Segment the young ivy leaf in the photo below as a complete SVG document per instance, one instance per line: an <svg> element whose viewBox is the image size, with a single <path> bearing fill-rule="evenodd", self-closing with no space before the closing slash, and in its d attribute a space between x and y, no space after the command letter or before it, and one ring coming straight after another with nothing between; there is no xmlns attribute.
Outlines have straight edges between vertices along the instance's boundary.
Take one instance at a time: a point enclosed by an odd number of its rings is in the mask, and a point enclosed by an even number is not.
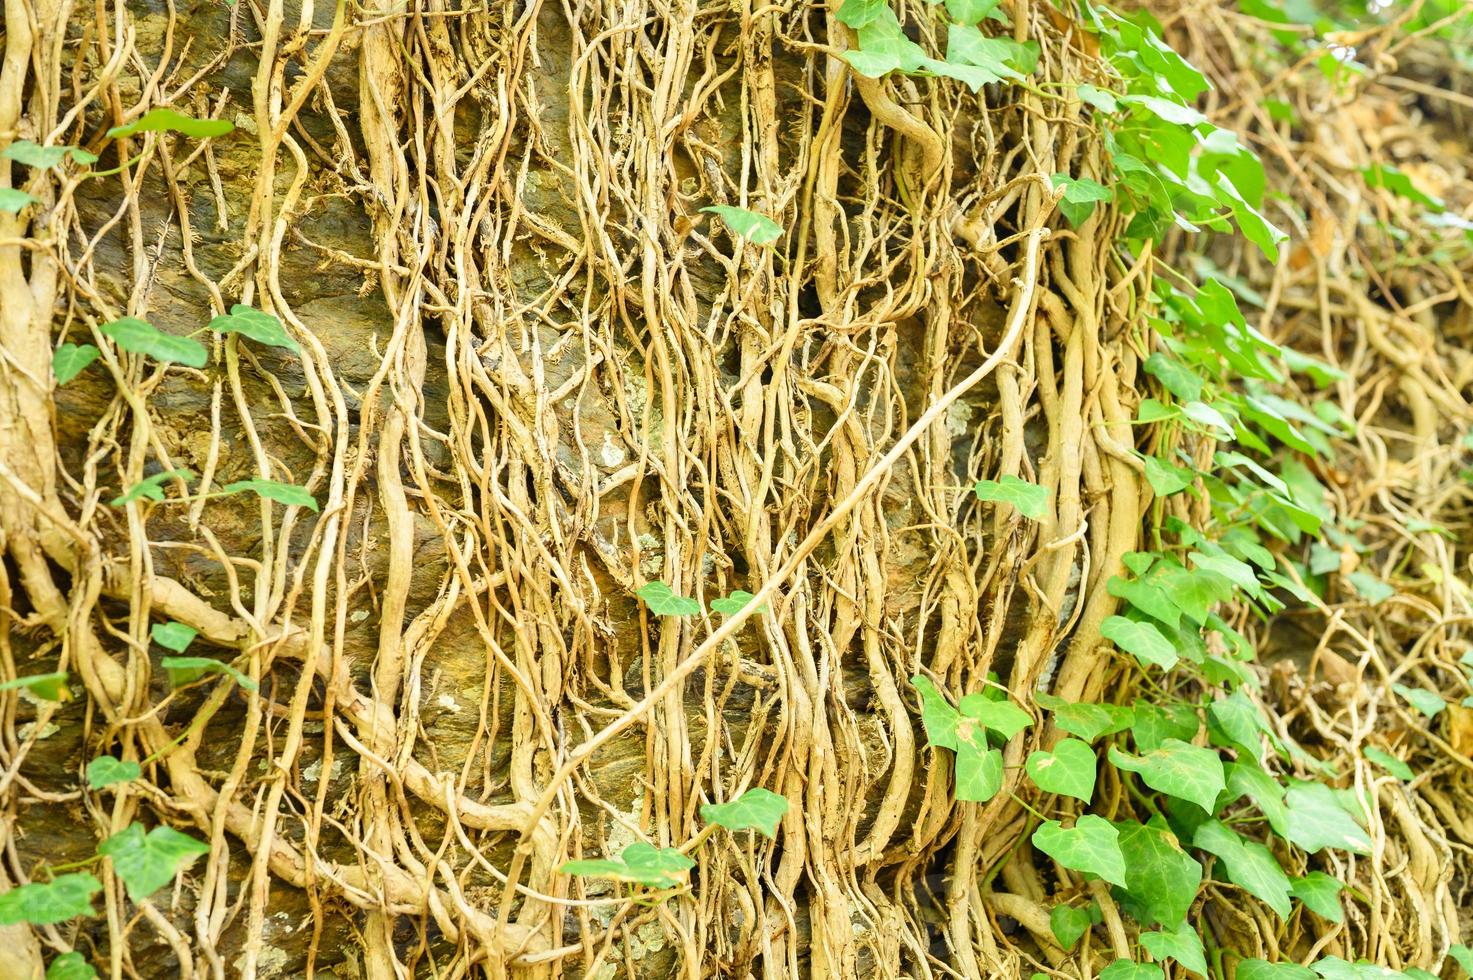
<svg viewBox="0 0 1473 980"><path fill-rule="evenodd" d="M226 135L234 130L234 125L227 120L211 119L198 119L169 108L154 108L131 123L109 129L106 134L109 139L119 139L149 132L175 132L191 138L204 139Z"/></svg>
<svg viewBox="0 0 1473 980"><path fill-rule="evenodd" d="M957 731L961 714L945 698L930 679L918 673L910 679L920 696L922 720L930 745L956 751L959 745Z"/></svg>
<svg viewBox="0 0 1473 980"><path fill-rule="evenodd" d="M1159 961L1169 958L1173 959L1185 970L1204 978L1209 976L1202 940L1194 928L1186 923L1182 923L1174 931L1144 932L1140 934L1140 942L1153 958Z"/></svg>
<svg viewBox="0 0 1473 980"><path fill-rule="evenodd" d="M1374 575L1362 570L1357 570L1349 573L1346 578L1358 594L1373 606L1377 605L1393 597L1396 593L1396 589L1382 581Z"/></svg>
<svg viewBox="0 0 1473 980"><path fill-rule="evenodd" d="M1166 929L1174 929L1184 923L1198 892L1202 876L1202 864L1185 852L1160 818L1154 818L1151 823L1125 822L1116 825L1119 847L1126 866L1125 891L1139 904L1141 914Z"/></svg>
<svg viewBox="0 0 1473 980"><path fill-rule="evenodd" d="M1155 494L1159 497L1167 497L1188 489L1196 478L1194 471L1148 455L1140 454L1145 470L1147 481Z"/></svg>
<svg viewBox="0 0 1473 980"><path fill-rule="evenodd" d="M1045 792L1068 796L1088 803L1092 798L1097 772L1097 761L1094 751L1084 742L1069 737L1057 743L1052 752L1036 751L1027 758L1026 771L1035 784Z"/></svg>
<svg viewBox="0 0 1473 980"><path fill-rule="evenodd" d="M1194 846L1214 855L1222 861L1227 878L1267 904L1283 919L1287 920L1291 911L1289 896L1291 888L1289 880L1271 852L1260 843L1245 840L1217 820L1209 819L1196 828L1192 842Z"/></svg>
<svg viewBox="0 0 1473 980"><path fill-rule="evenodd" d="M995 700L979 692L962 696L959 706L962 717L998 734L1006 741L1034 722L1032 716L1012 701L1004 698Z"/></svg>
<svg viewBox="0 0 1473 980"><path fill-rule="evenodd" d="M757 245L767 245L777 241L783 234L783 228L771 219L763 215L737 207L725 205L715 205L702 208L703 212L717 214L733 232Z"/></svg>
<svg viewBox="0 0 1473 980"><path fill-rule="evenodd" d="M1252 959L1239 962L1236 975L1237 980L1316 980L1317 975L1309 968L1293 963L1272 963L1262 960Z"/></svg>
<svg viewBox="0 0 1473 980"><path fill-rule="evenodd" d="M1196 401L1201 398L1203 382L1199 376L1180 361L1159 351L1149 356L1143 365L1147 373L1153 376L1169 391L1184 402Z"/></svg>
<svg viewBox="0 0 1473 980"><path fill-rule="evenodd" d="M987 747L980 737L980 733L963 720L959 729L968 731L966 737L961 738L956 754L955 796L959 801L984 803L992 799L1001 790L1004 773L1003 758L1000 749Z"/></svg>
<svg viewBox="0 0 1473 980"><path fill-rule="evenodd" d="M1441 696L1435 692L1394 683L1393 690L1414 707L1422 714L1429 718L1433 718L1445 709L1446 703Z"/></svg>
<svg viewBox="0 0 1473 980"><path fill-rule="evenodd" d="M1050 929L1058 943L1066 950L1071 949L1082 935L1091 927L1092 921L1088 908L1076 908L1062 904L1054 907L1050 913Z"/></svg>
<svg viewBox="0 0 1473 980"><path fill-rule="evenodd" d="M158 889L172 881L178 872L202 855L209 853L209 845L166 826L156 827L146 834L140 824L134 823L99 844L98 854L111 859L114 871L125 885L129 896L134 902L141 902Z"/></svg>
<svg viewBox="0 0 1473 980"><path fill-rule="evenodd" d="M1408 781L1412 780L1415 775L1412 769L1402 760L1375 746L1369 746L1363 749L1363 754L1366 759L1376 764L1401 780Z"/></svg>
<svg viewBox="0 0 1473 980"><path fill-rule="evenodd" d="M300 345L288 335L282 322L275 316L243 304L234 304L228 314L215 317L209 323L209 329L222 334L236 333L261 344L285 348L300 354Z"/></svg>
<svg viewBox="0 0 1473 980"><path fill-rule="evenodd" d="M945 0L945 6L952 19L958 24L972 26L989 17L1000 19L1002 15L997 11L1001 0Z"/></svg>
<svg viewBox="0 0 1473 980"><path fill-rule="evenodd" d="M1034 700L1039 706L1053 712L1055 726L1090 743L1105 735L1125 730L1134 723L1134 713L1129 707L1114 705L1101 705L1086 703L1074 703L1044 692L1035 692Z"/></svg>
<svg viewBox="0 0 1473 980"><path fill-rule="evenodd" d="M87 872L60 875L48 884L33 883L16 887L0 895L0 926L8 926L24 923L41 926L59 923L80 916L93 915L92 897L103 888L97 878Z"/></svg>
<svg viewBox="0 0 1473 980"><path fill-rule="evenodd" d="M90 761L85 769L89 789L98 790L114 785L132 781L141 777L141 768L138 762L121 760L109 756L101 756Z"/></svg>
<svg viewBox="0 0 1473 980"><path fill-rule="evenodd" d="M669 616L676 617L698 615L701 611L701 605L697 600L676 594L669 585L661 581L650 581L635 592L645 603L652 612L659 616Z"/></svg>
<svg viewBox="0 0 1473 980"><path fill-rule="evenodd" d="M186 469L178 469L160 472L144 479L110 502L111 506L118 507L143 499L159 502L165 499L163 483L176 478L187 482L194 475Z"/></svg>
<svg viewBox="0 0 1473 980"><path fill-rule="evenodd" d="M229 663L205 657L163 657L159 663L168 673L171 685L176 688L189 683L208 673L222 673L227 675L243 688L253 692L258 690L257 682Z"/></svg>
<svg viewBox="0 0 1473 980"><path fill-rule="evenodd" d="M168 623L154 624L151 628L150 634L153 641L164 647L177 653L181 653L188 648L197 635L197 630L187 625L174 621Z"/></svg>
<svg viewBox="0 0 1473 980"><path fill-rule="evenodd" d="M1304 877L1291 882L1291 894L1313 912L1329 921L1336 923L1343 922L1344 912L1339 899L1339 894L1344 885L1324 872L1314 871Z"/></svg>
<svg viewBox="0 0 1473 980"><path fill-rule="evenodd" d="M319 506L315 498L305 487L263 479L253 479L231 483L222 488L222 493L229 494L244 492L253 492L263 498L289 506L302 506L314 512L319 512Z"/></svg>
<svg viewBox="0 0 1473 980"><path fill-rule="evenodd" d="M1310 854L1328 847L1338 848L1361 854L1370 854L1371 842L1367 833L1337 800L1335 791L1323 784L1303 782L1290 787L1286 796L1286 807L1288 815L1287 838Z"/></svg>
<svg viewBox="0 0 1473 980"><path fill-rule="evenodd" d="M52 365L54 377L59 385L65 385L76 377L83 370L99 357L100 353L98 348L90 344L77 345L70 343L62 343L53 354Z"/></svg>
<svg viewBox="0 0 1473 980"><path fill-rule="evenodd" d="M70 699L70 692L66 685L68 673L64 671L52 673L19 677L0 684L0 691L26 689L39 699L54 702L64 702Z"/></svg>
<svg viewBox="0 0 1473 980"><path fill-rule="evenodd" d="M889 10L886 0L843 0L837 11L836 15L843 24L856 30L869 26L881 17Z"/></svg>
<svg viewBox="0 0 1473 980"><path fill-rule="evenodd" d="M1225 777L1221 759L1216 751L1195 746L1175 738L1165 738L1159 747L1143 756L1131 756L1112 746L1109 753L1110 761L1120 768L1138 773L1146 784L1157 791L1195 804L1210 815L1214 812L1216 799L1225 788Z"/></svg>
<svg viewBox="0 0 1473 980"><path fill-rule="evenodd" d="M744 830L755 830L770 838L775 838L778 827L790 804L785 797L760 787L752 787L737 798L724 804L708 804L701 806L700 810L703 821L733 832Z"/></svg>
<svg viewBox="0 0 1473 980"><path fill-rule="evenodd" d="M203 345L192 339L163 332L144 320L129 316L100 326L98 331L111 339L123 350L131 353L150 356L161 362L175 362L196 368L203 368L208 360L208 353Z"/></svg>
<svg viewBox="0 0 1473 980"><path fill-rule="evenodd" d="M1473 977L1473 950L1462 944L1454 944L1449 948L1448 953L1470 977Z"/></svg>
<svg viewBox="0 0 1473 980"><path fill-rule="evenodd" d="M688 871L696 865L694 861L677 850L657 848L642 841L629 845L617 859L574 860L564 863L559 870L566 874L613 879L654 888L671 888L682 884Z"/></svg>
<svg viewBox="0 0 1473 980"><path fill-rule="evenodd" d="M1134 621L1114 614L1101 623L1100 632L1102 636L1114 642L1116 646L1136 656L1143 666L1149 664L1168 670L1176 665L1179 659L1173 644L1151 623Z"/></svg>
<svg viewBox="0 0 1473 980"><path fill-rule="evenodd" d="M974 485L974 491L979 500L1012 504L1023 516L1036 520L1045 514L1051 492L1046 488L1006 473L998 481L980 480Z"/></svg>
<svg viewBox="0 0 1473 980"><path fill-rule="evenodd" d="M1160 967L1153 964L1143 964L1125 959L1118 959L1099 973L1099 980L1164 980L1164 973Z"/></svg>
<svg viewBox="0 0 1473 980"><path fill-rule="evenodd" d="M97 973L93 966L89 964L80 952L72 951L56 957L47 968L44 980L95 980Z"/></svg>
<svg viewBox="0 0 1473 980"><path fill-rule="evenodd" d="M1047 821L1040 825L1031 838L1033 845L1063 866L1078 871L1091 874L1124 888L1126 879L1126 865L1118 843L1118 831L1108 821L1090 813L1078 818L1074 827L1066 829L1057 821Z"/></svg>
<svg viewBox="0 0 1473 980"><path fill-rule="evenodd" d="M78 164L89 165L97 160L96 156L77 147L69 146L42 146L30 140L19 140L7 147L0 156L37 169L46 169L57 166L64 162L68 155Z"/></svg>
<svg viewBox="0 0 1473 980"><path fill-rule="evenodd" d="M17 214L31 204L40 203L40 199L26 192L11 188L0 188L0 211L12 214Z"/></svg>
<svg viewBox="0 0 1473 980"><path fill-rule="evenodd" d="M734 616L743 610L755 597L752 593L741 590L735 590L729 596L712 600L709 605L712 611L728 616ZM765 602L755 610L753 614L759 614L767 611L768 607Z"/></svg>
<svg viewBox="0 0 1473 980"><path fill-rule="evenodd" d="M1079 227L1091 216L1097 203L1114 200L1114 193L1112 189L1096 181L1086 178L1075 178L1063 173L1054 173L1051 178L1052 185L1056 188L1062 187L1064 192L1059 204L1060 210L1073 227Z"/></svg>

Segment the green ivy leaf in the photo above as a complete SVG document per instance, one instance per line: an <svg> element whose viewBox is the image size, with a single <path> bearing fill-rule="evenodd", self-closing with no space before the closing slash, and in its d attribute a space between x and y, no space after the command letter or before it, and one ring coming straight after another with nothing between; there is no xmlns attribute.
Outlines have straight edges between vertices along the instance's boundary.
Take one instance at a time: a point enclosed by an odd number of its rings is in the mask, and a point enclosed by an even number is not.
<svg viewBox="0 0 1473 980"><path fill-rule="evenodd" d="M789 802L785 797L760 787L752 787L735 799L723 804L707 804L701 806L701 816L706 823L719 826L731 832L742 830L756 830L770 838L775 838L778 827L789 806Z"/></svg>
<svg viewBox="0 0 1473 980"><path fill-rule="evenodd" d="M1054 907L1050 913L1050 928L1056 940L1066 950L1071 949L1082 935L1091 927L1092 922L1090 912L1085 908L1076 908L1062 904Z"/></svg>
<svg viewBox="0 0 1473 980"><path fill-rule="evenodd" d="M1143 964L1124 959L1119 959L1099 973L1099 980L1164 980L1164 973L1160 967L1153 964Z"/></svg>
<svg viewBox="0 0 1473 980"><path fill-rule="evenodd" d="M56 957L47 968L44 980L95 980L97 974L93 966L89 964L80 952L72 951Z"/></svg>
<svg viewBox="0 0 1473 980"><path fill-rule="evenodd" d="M54 352L52 362L53 373L59 385L65 385L75 378L83 370L99 357L100 353L98 348L90 344L77 345L70 343L64 343Z"/></svg>
<svg viewBox="0 0 1473 980"><path fill-rule="evenodd" d="M1445 709L1446 703L1440 694L1420 688L1414 688L1399 684L1393 684L1393 690L1414 707L1422 714L1430 718L1434 717Z"/></svg>
<svg viewBox="0 0 1473 980"><path fill-rule="evenodd" d="M1045 692L1035 692L1034 700L1039 706L1053 712L1055 725L1062 731L1075 735L1087 742L1092 743L1100 737L1127 729L1134 723L1134 714L1130 707L1070 702Z"/></svg>
<svg viewBox="0 0 1473 980"><path fill-rule="evenodd" d="M1180 361L1159 351L1152 354L1143 364L1145 371L1156 378L1170 392L1185 403L1200 400L1204 383L1199 376Z"/></svg>
<svg viewBox="0 0 1473 980"><path fill-rule="evenodd" d="M873 23L889 10L886 0L844 0L837 10L837 18L847 26L857 30Z"/></svg>
<svg viewBox="0 0 1473 980"><path fill-rule="evenodd" d="M1445 210L1445 202L1420 190L1404 172L1391 165L1375 164L1363 169L1362 173L1368 187L1381 187L1391 191L1397 195L1424 206L1436 213Z"/></svg>
<svg viewBox="0 0 1473 980"><path fill-rule="evenodd" d="M1368 746L1363 749L1364 757L1398 778L1405 781L1410 781L1416 776L1406 762L1375 746Z"/></svg>
<svg viewBox="0 0 1473 980"><path fill-rule="evenodd" d="M733 616L739 613L755 598L754 594L741 590L734 590L730 596L715 599L710 602L710 608L715 612L728 616ZM769 607L764 603L754 611L754 615L766 612Z"/></svg>
<svg viewBox="0 0 1473 980"><path fill-rule="evenodd" d="M153 641L170 650L181 653L188 648L198 634L195 629L185 624L174 621L153 624L150 634Z"/></svg>
<svg viewBox="0 0 1473 980"><path fill-rule="evenodd" d="M1396 595L1396 589L1382 581L1374 575L1362 570L1358 570L1349 573L1345 576L1357 593L1367 600L1373 607Z"/></svg>
<svg viewBox="0 0 1473 980"><path fill-rule="evenodd" d="M1140 942L1156 961L1172 958L1185 970L1204 978L1209 977L1202 940L1195 930L1188 924L1182 922L1175 931L1140 933Z"/></svg>
<svg viewBox="0 0 1473 980"><path fill-rule="evenodd" d="M783 234L783 228L773 220L763 215L737 207L724 205L715 205L702 208L703 212L717 214L734 233L758 245L766 245L776 242Z"/></svg>
<svg viewBox="0 0 1473 980"><path fill-rule="evenodd" d="M262 344L284 348L300 354L300 346L288 334L282 322L275 316L243 304L234 304L228 314L215 317L209 322L209 329L222 334L236 333Z"/></svg>
<svg viewBox="0 0 1473 980"><path fill-rule="evenodd" d="M178 479L186 482L194 476L188 469L174 469L160 472L144 479L110 502L111 506L118 507L143 499L159 502L165 499L163 484L169 480Z"/></svg>
<svg viewBox="0 0 1473 980"><path fill-rule="evenodd" d="M1326 956L1312 964L1312 969L1324 980L1403 980L1403 975L1397 971L1364 961L1351 963L1338 957Z"/></svg>
<svg viewBox="0 0 1473 980"><path fill-rule="evenodd" d="M1234 746L1241 748L1250 758L1258 759L1261 753L1261 736L1266 731L1258 708L1241 689L1227 697L1215 699L1208 707L1209 717Z"/></svg>
<svg viewBox="0 0 1473 980"><path fill-rule="evenodd" d="M1057 821L1046 821L1037 828L1032 836L1033 845L1065 867L1094 875L1108 882L1125 887L1126 867L1118 842L1118 831L1108 821L1092 813L1078 817L1073 828L1066 829Z"/></svg>
<svg viewBox="0 0 1473 980"><path fill-rule="evenodd" d="M1291 895L1322 918L1335 923L1343 923L1344 913L1338 896L1344 885L1324 872L1315 871L1291 882Z"/></svg>
<svg viewBox="0 0 1473 980"><path fill-rule="evenodd" d="M1216 798L1226 787L1222 762L1217 752L1173 738L1166 738L1158 749L1139 757L1129 755L1112 746L1109 753L1110 760L1119 768L1138 773L1148 786L1168 795L1194 803L1209 814L1214 812Z"/></svg>
<svg viewBox="0 0 1473 980"><path fill-rule="evenodd" d="M243 688L254 692L258 690L258 683L229 663L205 657L163 657L160 662L169 675L171 685L176 688L189 683L208 673L222 673L227 675Z"/></svg>
<svg viewBox="0 0 1473 980"><path fill-rule="evenodd" d="M1192 705L1170 703L1160 706L1144 700L1137 700L1133 706L1134 721L1130 729L1138 752L1156 752L1169 738L1189 743L1198 733L1201 723Z"/></svg>
<svg viewBox="0 0 1473 980"><path fill-rule="evenodd" d="M302 506L314 512L319 512L319 506L314 496L304 487L263 479L252 479L230 483L222 488L222 493L229 494L244 492L253 492L263 498L289 506Z"/></svg>
<svg viewBox="0 0 1473 980"><path fill-rule="evenodd" d="M1140 578L1126 579L1115 575L1107 583L1107 590L1110 595L1123 599L1145 614L1174 629L1180 625L1181 611L1172 598L1158 585Z"/></svg>
<svg viewBox="0 0 1473 980"><path fill-rule="evenodd" d="M892 11L888 23L883 16L874 23L860 31L861 50L846 50L843 55L853 68L863 76L877 78L896 70L909 72L917 70L929 60L924 50L901 32ZM876 28L881 24L886 25L881 29Z"/></svg>
<svg viewBox="0 0 1473 980"><path fill-rule="evenodd" d="M974 491L979 500L1010 504L1026 517L1037 520L1044 516L1047 510L1050 493L1047 488L1008 474L1001 476L999 481L981 480L975 484Z"/></svg>
<svg viewBox="0 0 1473 980"><path fill-rule="evenodd" d="M1167 671L1176 665L1179 658L1171 642L1155 627L1148 623L1135 621L1117 615L1108 617L1101 625L1100 632L1103 637L1113 642L1119 648L1136 656L1143 665L1154 665Z"/></svg>
<svg viewBox="0 0 1473 980"><path fill-rule="evenodd" d="M1473 949L1461 944L1454 944L1449 948L1448 953L1469 976L1473 978Z"/></svg>
<svg viewBox="0 0 1473 980"><path fill-rule="evenodd" d="M226 135L234 130L234 125L227 120L211 119L201 120L168 108L154 108L131 123L109 129L106 134L108 138L119 139L149 132L176 132L191 138L204 139Z"/></svg>
<svg viewBox="0 0 1473 980"><path fill-rule="evenodd" d="M141 768L138 762L121 760L109 756L101 756L90 761L86 769L86 778L90 789L97 790L138 779L141 775Z"/></svg>
<svg viewBox="0 0 1473 980"><path fill-rule="evenodd" d="M967 737L960 739L956 754L955 795L958 800L968 802L987 802L1001 790L1003 779L1003 758L1000 749L987 747L976 730L972 729L967 732ZM965 719L959 727L959 731L969 730L969 724Z"/></svg>
<svg viewBox="0 0 1473 980"><path fill-rule="evenodd" d="M0 156L37 169L46 169L61 165L69 155L78 164L89 165L99 159L94 155L75 146L42 146L30 140L19 140L7 147Z"/></svg>
<svg viewBox="0 0 1473 980"><path fill-rule="evenodd" d="M1118 109L1118 99L1114 93L1088 84L1077 85L1076 93L1081 101L1105 113L1115 113Z"/></svg>
<svg viewBox="0 0 1473 980"><path fill-rule="evenodd" d="M1045 792L1068 796L1088 803L1092 798L1097 772L1097 759L1093 750L1084 741L1066 738L1056 744L1052 752L1036 751L1027 758L1026 771L1036 785Z"/></svg>
<svg viewBox="0 0 1473 980"><path fill-rule="evenodd" d="M26 192L11 188L0 188L0 212L18 214L26 207L32 204L41 203L40 199Z"/></svg>
<svg viewBox="0 0 1473 980"><path fill-rule="evenodd" d="M166 826L159 826L146 833L140 824L134 823L105 840L98 846L98 855L111 859L114 871L125 885L129 896L135 903L140 902L174 879L177 873L210 850L207 844Z"/></svg>
<svg viewBox="0 0 1473 980"><path fill-rule="evenodd" d="M669 888L678 886L684 882L687 873L696 863L676 849L657 848L644 842L635 842L627 847L617 859L574 860L562 864L560 871L566 874L613 879L654 888Z"/></svg>
<svg viewBox="0 0 1473 980"><path fill-rule="evenodd" d="M910 681L918 692L921 700L921 715L930 745L957 751L959 743L957 732L961 714L945 698L930 679L917 673Z"/></svg>
<svg viewBox="0 0 1473 980"><path fill-rule="evenodd" d="M1287 838L1288 826L1288 813L1283 801L1286 790L1276 779L1252 762L1240 761L1227 765L1227 784L1233 800L1247 795L1264 815L1275 833Z"/></svg>
<svg viewBox="0 0 1473 980"><path fill-rule="evenodd" d="M1093 213L1096 203L1112 201L1115 197L1112 189L1096 181L1086 178L1075 178L1063 173L1056 173L1051 176L1052 187L1063 188L1064 193L1059 203L1060 210L1073 227L1080 227Z"/></svg>
<svg viewBox="0 0 1473 980"><path fill-rule="evenodd" d="M993 699L979 692L963 696L959 705L962 716L999 735L1006 741L1033 723L1033 717L1026 711L1007 698Z"/></svg>
<svg viewBox="0 0 1473 980"><path fill-rule="evenodd" d="M1371 842L1367 833L1337 800L1335 791L1321 783L1298 783L1289 789L1286 796L1286 804L1288 815L1288 839L1309 853L1315 853L1327 847L1333 847L1361 854L1370 854Z"/></svg>
<svg viewBox="0 0 1473 980"><path fill-rule="evenodd" d="M1291 887L1289 880L1270 851L1263 845L1245 840L1218 821L1209 819L1198 826L1193 838L1194 846L1214 855L1221 860L1228 880L1238 885L1267 904L1283 919L1287 919L1291 911L1289 898Z"/></svg>
<svg viewBox="0 0 1473 980"><path fill-rule="evenodd" d="M650 581L635 592L645 603L650 610L658 616L669 616L676 617L698 615L701 611L701 604L694 599L676 594L669 585L661 581Z"/></svg>
<svg viewBox="0 0 1473 980"><path fill-rule="evenodd" d="M163 332L144 320L129 316L103 325L98 328L101 333L111 339L123 350L131 353L150 356L161 362L175 362L196 368L203 368L208 360L208 353L204 346L191 338L178 336Z"/></svg>
<svg viewBox="0 0 1473 980"><path fill-rule="evenodd" d="M0 895L0 927L25 923L41 926L55 924L80 916L91 916L93 912L91 903L94 895L103 887L96 877L87 872L60 875L48 884L33 883L16 887Z"/></svg>
<svg viewBox="0 0 1473 980"><path fill-rule="evenodd" d="M1294 963L1272 963L1262 960L1252 959L1240 962L1237 968L1236 980L1316 980L1316 974L1308 968Z"/></svg>
<svg viewBox="0 0 1473 980"><path fill-rule="evenodd" d="M1175 836L1158 817L1148 824L1133 822L1117 824L1118 843L1126 868L1125 890L1139 903L1145 916L1167 929L1176 928L1184 922L1197 894L1202 876L1202 865L1181 848Z"/></svg>
<svg viewBox="0 0 1473 980"><path fill-rule="evenodd" d="M1001 16L998 10L1001 0L945 0L946 9L955 23L968 26L975 25L990 17L996 18Z"/></svg>
<svg viewBox="0 0 1473 980"><path fill-rule="evenodd" d="M0 691L26 689L39 699L54 702L63 702L70 699L70 692L65 683L69 673L63 671L51 673L18 677L0 684Z"/></svg>
<svg viewBox="0 0 1473 980"><path fill-rule="evenodd" d="M1194 471L1154 457L1142 454L1141 458L1144 465L1147 482L1158 497L1167 497L1188 489L1197 477Z"/></svg>

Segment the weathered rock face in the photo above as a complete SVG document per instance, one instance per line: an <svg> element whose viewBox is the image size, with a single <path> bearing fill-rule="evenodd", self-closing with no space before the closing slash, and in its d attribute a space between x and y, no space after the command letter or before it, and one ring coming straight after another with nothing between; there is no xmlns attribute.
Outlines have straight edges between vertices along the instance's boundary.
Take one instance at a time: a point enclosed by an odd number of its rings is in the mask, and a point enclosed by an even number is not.
<svg viewBox="0 0 1473 980"><path fill-rule="evenodd" d="M24 762L29 804L14 816L20 867L87 859L104 835L137 815L214 837L214 853L125 932L100 917L65 941L146 978L191 972L273 976L463 975L470 963L548 976L892 974L950 928L913 884L959 827L949 798L917 764L920 735L901 694L918 668L969 684L993 670L1036 677L1052 638L1015 657L1014 639L1033 628L1014 573L1033 545L1029 527L966 502L969 480L1059 449L1029 402L1034 345L1050 347L1050 323L1022 327L1039 273L1040 192L1008 183L1027 118L959 90L859 82L816 46L845 36L817 10L502 5L480 10L134 4L94 23L91 8L68 13L65 71L80 87L58 101L85 121L62 134L120 162L101 130L161 102L235 122L235 133L200 144L178 136L132 140L124 174L61 183L50 229L65 240L50 339L99 342L89 327L127 312L183 336L239 301L276 314L302 349L215 338L206 368L157 367L110 349L104 362L54 393L61 505L95 541L105 569L67 568L97 649L119 672L81 670L90 695L54 713ZM760 784L792 804L777 841L720 834L702 848L688 891L659 906L630 905L613 883L556 874L563 859L615 855L635 840L680 847L702 828L699 807ZM172 692L147 623L173 617L200 629L196 647L260 677L260 697L212 683ZM704 600L759 587L783 571L765 609L726 641L706 641L723 617L657 617L634 594L648 580ZM112 795L78 792L80 763L103 751L147 760L144 784ZM192 503L108 507L129 481L168 468L191 470ZM786 234L775 248L752 246L699 208L733 203L780 218ZM254 477L310 487L319 512L209 493ZM12 641L18 660L55 664L42 613ZM1039 578L1049 602L1080 589L1072 549L1043 561L1076 573ZM1001 369L951 392L992 353Z"/></svg>

